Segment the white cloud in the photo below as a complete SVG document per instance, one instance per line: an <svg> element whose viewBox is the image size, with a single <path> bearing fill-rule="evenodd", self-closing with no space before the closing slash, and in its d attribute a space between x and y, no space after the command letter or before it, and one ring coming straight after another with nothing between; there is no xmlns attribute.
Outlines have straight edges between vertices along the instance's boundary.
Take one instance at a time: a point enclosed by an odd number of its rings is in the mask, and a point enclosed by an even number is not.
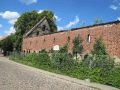
<svg viewBox="0 0 120 90"><path fill-rule="evenodd" d="M111 5L110 8L114 10L117 10L119 8L117 6L113 5Z"/></svg>
<svg viewBox="0 0 120 90"><path fill-rule="evenodd" d="M8 21L10 22L9 23L13 25L14 25L17 20L18 19L12 19Z"/></svg>
<svg viewBox="0 0 120 90"><path fill-rule="evenodd" d="M39 10L38 13L41 13L45 10Z"/></svg>
<svg viewBox="0 0 120 90"><path fill-rule="evenodd" d="M69 28L79 23L80 21L79 17L77 16L76 16L74 21L69 22L66 26L66 28Z"/></svg>
<svg viewBox="0 0 120 90"><path fill-rule="evenodd" d="M66 28L59 26L58 27L57 26L58 30L64 30Z"/></svg>
<svg viewBox="0 0 120 90"><path fill-rule="evenodd" d="M63 19L61 18L56 15L54 15L54 16L57 21L61 21ZM46 10L39 10L38 13L41 13Z"/></svg>
<svg viewBox="0 0 120 90"><path fill-rule="evenodd" d="M21 3L28 5L35 3L37 3L37 0L20 0Z"/></svg>
<svg viewBox="0 0 120 90"><path fill-rule="evenodd" d="M61 18L56 15L54 15L54 16L57 21L61 21L63 19Z"/></svg>
<svg viewBox="0 0 120 90"><path fill-rule="evenodd" d="M113 0L113 2L110 6L111 9L116 10L120 9L120 0Z"/></svg>
<svg viewBox="0 0 120 90"><path fill-rule="evenodd" d="M9 30L5 31L6 36L7 35L11 35L9 34L15 33L15 30L13 26L11 26Z"/></svg>
<svg viewBox="0 0 120 90"><path fill-rule="evenodd" d="M2 24L0 24L0 28L2 28Z"/></svg>
<svg viewBox="0 0 120 90"><path fill-rule="evenodd" d="M80 21L79 17L77 16L76 15L75 19L64 26L63 27L59 26L57 27L59 31L60 30L69 29L74 26L78 24Z"/></svg>
<svg viewBox="0 0 120 90"><path fill-rule="evenodd" d="M120 21L120 17L119 17L116 19Z"/></svg>
<svg viewBox="0 0 120 90"><path fill-rule="evenodd" d="M13 25L15 22L16 20L17 22L17 18L21 15L17 12L10 11L6 11L4 12L0 12L0 16L5 19L8 20L9 23Z"/></svg>
<svg viewBox="0 0 120 90"><path fill-rule="evenodd" d="M12 19L18 18L20 16L19 13L10 11L6 11L4 12L0 12L0 16L1 16L5 19L11 20Z"/></svg>

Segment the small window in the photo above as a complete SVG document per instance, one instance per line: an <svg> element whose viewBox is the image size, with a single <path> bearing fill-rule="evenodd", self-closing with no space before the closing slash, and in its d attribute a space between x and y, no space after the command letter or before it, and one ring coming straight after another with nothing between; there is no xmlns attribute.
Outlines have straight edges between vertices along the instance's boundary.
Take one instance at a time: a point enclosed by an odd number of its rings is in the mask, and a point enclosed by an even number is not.
<svg viewBox="0 0 120 90"><path fill-rule="evenodd" d="M70 36L68 36L68 42L70 42Z"/></svg>
<svg viewBox="0 0 120 90"><path fill-rule="evenodd" d="M30 49L29 52L27 53L30 53Z"/></svg>
<svg viewBox="0 0 120 90"><path fill-rule="evenodd" d="M42 27L43 32L44 31L46 30L46 26L44 24Z"/></svg>
<svg viewBox="0 0 120 90"><path fill-rule="evenodd" d="M56 40L55 37L53 42L55 43Z"/></svg>
<svg viewBox="0 0 120 90"><path fill-rule="evenodd" d="M90 43L91 42L91 38L89 33L87 37L87 42Z"/></svg>
<svg viewBox="0 0 120 90"><path fill-rule="evenodd" d="M46 41L44 37L44 43Z"/></svg>

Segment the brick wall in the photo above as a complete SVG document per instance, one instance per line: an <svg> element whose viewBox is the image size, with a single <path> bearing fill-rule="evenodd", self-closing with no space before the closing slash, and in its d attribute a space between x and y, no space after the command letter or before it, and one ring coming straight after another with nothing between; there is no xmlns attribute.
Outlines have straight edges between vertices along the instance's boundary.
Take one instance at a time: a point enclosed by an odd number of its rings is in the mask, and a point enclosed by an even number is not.
<svg viewBox="0 0 120 90"><path fill-rule="evenodd" d="M46 49L48 51L52 49L54 45L64 46L68 41L69 45L69 52L72 52L73 43L72 43L74 38L76 37L79 33L83 40L84 53L89 53L92 49L96 38L100 37L102 38L104 43L105 43L107 50L108 51L110 55L119 57L120 59L120 23L117 24L113 23L111 24L109 24L97 26L89 27L73 30L61 32L47 35L41 36L36 37L26 38L23 39L22 50L25 51L29 51L30 49L30 52L35 52L33 51L38 52L42 50L42 49ZM91 42L89 43L87 40L88 35L90 35Z"/></svg>

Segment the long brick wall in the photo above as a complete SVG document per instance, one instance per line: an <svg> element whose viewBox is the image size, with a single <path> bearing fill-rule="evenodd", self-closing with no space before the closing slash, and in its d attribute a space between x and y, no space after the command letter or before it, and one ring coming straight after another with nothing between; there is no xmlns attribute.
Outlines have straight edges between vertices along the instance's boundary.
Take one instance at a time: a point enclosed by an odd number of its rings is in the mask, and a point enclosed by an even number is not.
<svg viewBox="0 0 120 90"><path fill-rule="evenodd" d="M114 23L110 24L112 23L108 24L100 25L89 27L80 28L75 30L72 30L61 32L56 33L42 36L27 38L27 37L23 39L22 50L28 52L26 51L35 52L33 51L38 52L42 50L42 49L46 49L48 51L52 49L54 45L64 46L67 42L69 47L69 52L72 52L73 42L73 40L79 33L83 40L84 53L89 53L92 49L95 42L95 39L100 37L102 38L104 43L105 43L107 50L108 51L110 55L119 57L120 59L120 23ZM88 35L90 35L90 42L88 42L87 37L88 39Z"/></svg>

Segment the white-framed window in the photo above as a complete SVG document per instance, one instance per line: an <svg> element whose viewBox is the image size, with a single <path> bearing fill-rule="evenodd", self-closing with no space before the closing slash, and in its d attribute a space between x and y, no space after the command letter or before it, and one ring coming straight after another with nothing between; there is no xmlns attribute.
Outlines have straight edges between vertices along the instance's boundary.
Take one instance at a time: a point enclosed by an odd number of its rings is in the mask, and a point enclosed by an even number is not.
<svg viewBox="0 0 120 90"><path fill-rule="evenodd" d="M89 33L87 37L87 42L90 43L91 41L91 37Z"/></svg>

